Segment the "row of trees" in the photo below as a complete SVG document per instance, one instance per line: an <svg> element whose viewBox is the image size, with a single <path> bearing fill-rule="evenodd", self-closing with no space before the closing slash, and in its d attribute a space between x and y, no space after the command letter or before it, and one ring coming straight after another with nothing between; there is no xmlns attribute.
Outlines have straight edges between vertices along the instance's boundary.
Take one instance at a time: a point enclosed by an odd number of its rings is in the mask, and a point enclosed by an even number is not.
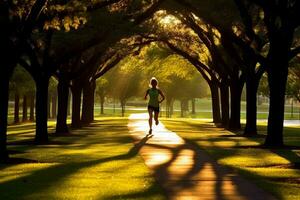
<svg viewBox="0 0 300 200"><path fill-rule="evenodd" d="M35 121L35 93L36 91L34 82L31 77L25 69L18 65L15 69L13 74L10 80L9 91L10 89L10 101L14 101L14 113L13 124L17 124L21 122L31 121L31 122ZM48 118L56 118L57 114L57 82L54 77L49 80L48 97L48 104L47 108ZM20 107L22 107L22 119L20 119ZM68 113L70 113L70 109L68 109Z"/></svg>
<svg viewBox="0 0 300 200"><path fill-rule="evenodd" d="M17 64L21 65L29 72L35 83L36 89L36 129L35 142L39 144L48 142L47 119L47 109L49 78L54 75L58 81L58 108L56 134L68 133L68 128L66 122L69 87L71 87L73 101L72 126L79 127L83 124L88 123L93 119L92 104L96 78L104 74L107 69L120 61L122 57L138 50L136 43L144 43L138 38L121 41L121 39L133 35L138 24L150 15L157 6L157 2L144 3L138 2L132 3L119 0L79 1L75 0L67 1L59 1L33 0L25 1L0 1L0 20L1 26L6 28L0 31L1 62L0 89L3 95L0 101L0 159L5 161L8 157L6 146L6 141L9 80ZM80 117L81 97L83 92L82 113ZM109 48L120 42L115 48Z"/></svg>
<svg viewBox="0 0 300 200"><path fill-rule="evenodd" d="M105 98L111 98L116 99L119 101L122 108L122 114L124 117L125 105L127 100L132 97L143 97L145 92L148 88L150 78L153 76L157 77L159 81L159 87L165 92L166 100L167 116L170 117L172 113L174 100L179 100L182 105L186 105L190 100L197 98L206 97L208 92L205 81L192 65L184 58L175 54L167 48L157 43L152 43L152 44L142 49L139 55L133 56L128 56L121 61L115 68L97 80L96 89L96 93L99 97L100 101L101 112L103 115L103 107Z"/></svg>
<svg viewBox="0 0 300 200"><path fill-rule="evenodd" d="M165 4L166 14L172 15L178 20L170 30L156 28L152 31L157 32L155 37L165 43L173 50L187 59L194 64L207 80L211 88L214 103L213 108L215 122L221 122L224 126L234 130L240 128L240 104L242 87L246 84L247 98L247 121L245 131L245 135L249 136L257 134L256 127L256 96L258 84L263 73L267 72L270 91L270 103L267 138L265 142L265 146L283 146L284 103L289 62L299 53L299 44L297 28L299 24L299 2L281 1L272 2L244 1L235 1L229 2L217 1L213 3L206 1L177 0L177 6ZM209 60L203 60L203 50L209 52ZM217 97L221 90L221 111L222 117L220 117L220 104ZM230 105L230 113L228 108Z"/></svg>
<svg viewBox="0 0 300 200"><path fill-rule="evenodd" d="M17 67L14 72L13 76L12 76L10 81L9 90L11 91L10 95L13 96L14 102L14 122L15 124L20 123L20 104L22 101L22 122L29 121L27 120L34 121L34 96L35 91L34 84L30 77L23 68ZM29 120L28 117L28 107L30 107Z"/></svg>
<svg viewBox="0 0 300 200"><path fill-rule="evenodd" d="M0 31L1 55L0 89L3 93L0 103L0 154L1 160L7 159L6 134L9 80L16 65L20 64L31 74L36 86L36 143L47 143L48 139L47 124L47 105L49 80L51 76L55 76L58 81L58 106L56 134L68 133L68 128L66 123L69 88L72 92L72 127L79 127L92 121L93 119L95 81L123 59L129 55L138 55L142 48L153 42L157 42L189 61L199 72L207 82L211 90L214 122L223 124L227 129L240 129L240 105L242 88L246 83L247 97L247 120L245 135L250 136L256 134L256 96L258 84L263 73L267 72L270 91L270 107L268 123L268 134L265 142L266 146L283 146L283 138L284 100L289 62L300 52L297 28L300 22L300 2L280 0L275 1L235 0L230 1L164 0L143 1L125 0L102 0L92 1L88 0L80 1L76 0L62 1L30 0L25 3L21 0L15 1L8 0L0 2L0 22L2 27L8 27ZM184 68L182 72L188 71Z"/></svg>

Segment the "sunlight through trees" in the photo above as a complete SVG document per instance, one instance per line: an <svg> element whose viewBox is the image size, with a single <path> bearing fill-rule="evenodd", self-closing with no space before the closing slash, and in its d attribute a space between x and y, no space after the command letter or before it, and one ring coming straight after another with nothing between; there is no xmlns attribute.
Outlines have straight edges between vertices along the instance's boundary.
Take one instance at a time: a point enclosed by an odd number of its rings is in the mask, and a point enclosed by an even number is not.
<svg viewBox="0 0 300 200"><path fill-rule="evenodd" d="M131 96L136 96L149 77L156 76L161 80L161 86L167 93L167 109L171 117L173 100L178 98L184 108L188 101L207 94L203 78L208 86L211 96L213 121L218 125L230 130L241 130L241 111L242 93L245 85L246 97L246 125L243 134L248 137L257 135L257 93L262 94L269 97L268 127L265 145L269 147L279 147L284 145L283 128L285 101L286 96L299 101L299 9L299 1L279 1L261 2L249 0L241 1L230 1L156 0L151 1L101 0L93 1L87 0L53 1L38 0L22 1L4 1L0 3L0 18L1 26L6 28L1 31L1 70L0 84L2 95L0 103L0 156L3 161L9 157L6 148L9 98L14 94L15 110L14 122L19 123L19 103L23 102L24 121L28 120L26 114L28 105L30 109L30 120L36 119L36 129L35 140L36 144L44 144L48 142L48 133L47 124L50 110L48 100L52 99L52 117L57 117L56 134L68 134L67 118L72 98L72 127L80 128L92 122L94 118L95 90L100 98L103 112L104 96L108 95L119 100L124 114L126 102ZM54 78L57 82L57 93L48 92L50 81ZM101 82L96 81L113 68L115 74ZM21 67L28 72L21 74L15 71ZM32 116L35 109L36 117Z"/></svg>

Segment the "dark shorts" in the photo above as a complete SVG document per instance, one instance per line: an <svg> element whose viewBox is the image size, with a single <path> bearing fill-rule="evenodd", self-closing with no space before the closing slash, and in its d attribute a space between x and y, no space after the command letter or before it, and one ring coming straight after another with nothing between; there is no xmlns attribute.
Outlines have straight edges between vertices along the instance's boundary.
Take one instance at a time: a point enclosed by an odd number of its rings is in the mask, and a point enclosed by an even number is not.
<svg viewBox="0 0 300 200"><path fill-rule="evenodd" d="M148 110L152 110L156 112L159 112L160 111L159 107L156 107L148 105Z"/></svg>

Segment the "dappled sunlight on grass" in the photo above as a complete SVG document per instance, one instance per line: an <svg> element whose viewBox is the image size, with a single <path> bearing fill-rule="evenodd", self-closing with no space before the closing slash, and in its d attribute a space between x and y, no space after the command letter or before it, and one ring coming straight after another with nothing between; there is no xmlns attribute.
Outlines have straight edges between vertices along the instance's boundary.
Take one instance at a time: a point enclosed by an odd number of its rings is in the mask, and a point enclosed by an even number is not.
<svg viewBox="0 0 300 200"><path fill-rule="evenodd" d="M127 119L123 118L97 118L95 122L89 127L85 127L79 130L72 130L71 135L56 137L50 134L50 144L44 145L14 144L19 140L23 140L26 138L34 139L34 131L28 134L26 128L33 125L13 126L9 127L9 131L18 131L19 135L8 133L9 141L14 142L8 145L9 150L13 151L12 159L16 159L16 163L6 164L0 164L0 199L8 199L18 197L22 197L22 199L117 199L123 196L132 196L132 199L145 199L137 194L145 192L149 197L148 199L164 199L163 191L156 184L151 173L147 168L142 160L133 149L133 145L127 129ZM51 121L50 126L55 126Z"/></svg>
<svg viewBox="0 0 300 200"><path fill-rule="evenodd" d="M214 127L213 124L202 121L183 119L185 120L175 119L164 119L164 123L170 130L175 132L187 140L197 145L202 149L206 151L216 159L220 164L225 165L233 169L257 183L261 187L269 191L277 197L281 199L297 199L300 194L299 182L300 176L300 170L299 166L300 160L300 142L299 127L285 127L285 143L288 148L276 149L267 149L262 147L264 140L264 135L266 132L266 124L260 123L258 128L260 135L259 137L249 138L244 137L239 133L233 133L223 129Z"/></svg>
<svg viewBox="0 0 300 200"><path fill-rule="evenodd" d="M237 150L232 156L232 152L224 150L224 152L223 153L219 152L215 152L208 150L209 152L213 153L220 155L219 163L225 164L230 166L241 167L264 167L276 165L288 164L291 162L290 161L282 157L275 154L273 154L267 151L265 151L254 149L250 149L252 150Z"/></svg>

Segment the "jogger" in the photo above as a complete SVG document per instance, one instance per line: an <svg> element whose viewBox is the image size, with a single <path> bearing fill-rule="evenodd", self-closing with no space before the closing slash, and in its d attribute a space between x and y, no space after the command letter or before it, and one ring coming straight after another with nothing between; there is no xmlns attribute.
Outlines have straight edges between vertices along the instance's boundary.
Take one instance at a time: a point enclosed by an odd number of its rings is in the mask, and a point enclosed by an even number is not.
<svg viewBox="0 0 300 200"><path fill-rule="evenodd" d="M159 110L160 112L159 104L166 98L160 89L158 89L158 82L156 78L154 76L150 81L150 89L147 90L144 98L146 101L148 94L149 96L148 108L149 118L149 134L152 134L152 125L153 113L154 111L154 116L155 124L158 125L159 123L158 117L159 115ZM161 97L159 100L159 96Z"/></svg>

